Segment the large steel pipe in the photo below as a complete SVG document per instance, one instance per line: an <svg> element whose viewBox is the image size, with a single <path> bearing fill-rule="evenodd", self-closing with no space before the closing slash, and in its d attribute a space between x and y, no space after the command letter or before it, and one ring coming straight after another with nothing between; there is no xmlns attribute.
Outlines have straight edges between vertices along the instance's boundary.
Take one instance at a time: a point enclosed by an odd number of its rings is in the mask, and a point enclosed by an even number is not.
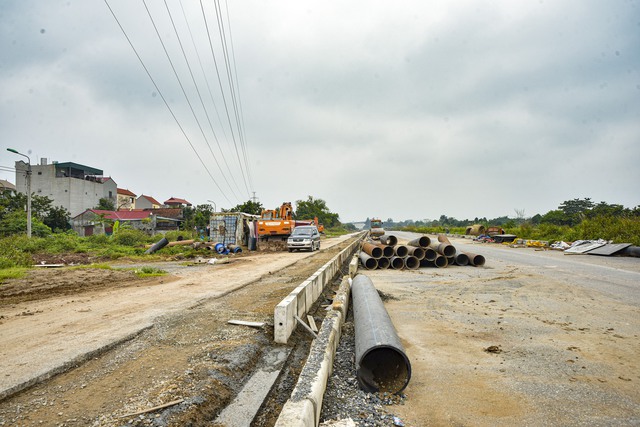
<svg viewBox="0 0 640 427"><path fill-rule="evenodd" d="M484 256L467 252L463 253L467 255L469 262L469 264L473 266L482 266L485 264L485 260Z"/></svg>
<svg viewBox="0 0 640 427"><path fill-rule="evenodd" d="M430 248L425 248L424 251L425 255L423 259L430 261L432 261L436 259L438 255L438 254L434 249Z"/></svg>
<svg viewBox="0 0 640 427"><path fill-rule="evenodd" d="M440 254L446 257L450 257L455 255L456 251L455 247L452 245L447 243L435 242L431 242L430 245L431 248Z"/></svg>
<svg viewBox="0 0 640 427"><path fill-rule="evenodd" d="M404 259L405 267L410 270L412 270L416 269L420 267L420 260L414 256L409 255L411 256L408 256Z"/></svg>
<svg viewBox="0 0 640 427"><path fill-rule="evenodd" d="M361 388L368 392L379 392L399 393L408 385L411 375L411 365L391 320L371 280L366 276L359 274L353 279L352 290L355 336L356 375Z"/></svg>
<svg viewBox="0 0 640 427"><path fill-rule="evenodd" d="M433 260L424 259L420 262L420 266L423 267L435 267L442 268L447 267L448 263L448 258L442 255L438 254L437 253L437 257Z"/></svg>
<svg viewBox="0 0 640 427"><path fill-rule="evenodd" d="M372 244L368 242L364 242L362 246L362 251L363 251L374 258L378 259L382 257L383 253L382 249L376 245Z"/></svg>
<svg viewBox="0 0 640 427"><path fill-rule="evenodd" d="M469 264L469 258L467 254L463 253L457 253L454 258L455 258L455 264L461 266L465 266Z"/></svg>
<svg viewBox="0 0 640 427"><path fill-rule="evenodd" d="M451 243L446 235L440 234L437 237L438 241L442 243L451 244Z"/></svg>
<svg viewBox="0 0 640 427"><path fill-rule="evenodd" d="M638 246L630 246L619 252L619 254L627 256L636 257L640 257L640 247Z"/></svg>
<svg viewBox="0 0 640 427"><path fill-rule="evenodd" d="M396 256L395 256L391 258L390 259L390 267L393 269L397 269L399 270L404 268L405 267L405 263L404 258Z"/></svg>
<svg viewBox="0 0 640 427"><path fill-rule="evenodd" d="M397 237L393 235L385 235L387 234L380 236L379 240L382 244L391 246L395 246L398 242Z"/></svg>
<svg viewBox="0 0 640 427"><path fill-rule="evenodd" d="M153 253L167 245L170 242L164 237L161 239L150 247L150 248L145 251L145 254L153 254Z"/></svg>
<svg viewBox="0 0 640 427"><path fill-rule="evenodd" d="M382 251L382 256L388 258L394 256L395 252L394 247L388 245L378 244L375 246L378 246Z"/></svg>
<svg viewBox="0 0 640 427"><path fill-rule="evenodd" d="M407 245L410 246L420 247L424 249L429 247L431 240L428 236L422 236L418 238L410 241L409 241Z"/></svg>
<svg viewBox="0 0 640 427"><path fill-rule="evenodd" d="M378 260L378 269L388 269L390 266L390 262L389 258L383 257L379 259Z"/></svg>
<svg viewBox="0 0 640 427"><path fill-rule="evenodd" d="M407 246L401 245L397 245L399 246L395 246L394 251L395 251L395 255L399 257L406 257L408 254L408 250Z"/></svg>
<svg viewBox="0 0 640 427"><path fill-rule="evenodd" d="M364 252L360 252L359 254L359 258L362 264L366 269L371 270L378 268L378 263L377 259L371 256Z"/></svg>
<svg viewBox="0 0 640 427"><path fill-rule="evenodd" d="M407 246L408 255L416 257L419 261L425 258L425 251L421 247Z"/></svg>

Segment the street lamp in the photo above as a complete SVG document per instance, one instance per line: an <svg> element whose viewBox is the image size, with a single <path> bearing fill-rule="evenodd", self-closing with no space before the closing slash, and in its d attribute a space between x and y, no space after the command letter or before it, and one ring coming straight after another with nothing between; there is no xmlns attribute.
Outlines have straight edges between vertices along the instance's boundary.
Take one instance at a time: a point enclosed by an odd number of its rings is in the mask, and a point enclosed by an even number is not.
<svg viewBox="0 0 640 427"><path fill-rule="evenodd" d="M30 160L29 156L19 152L16 150L11 148L7 148L7 152L8 151L21 156L26 157L28 161L27 163L28 167L26 173L27 197L27 237L31 238L32 225L31 210L31 175L32 171L31 168Z"/></svg>
<svg viewBox="0 0 640 427"><path fill-rule="evenodd" d="M209 202L213 203L214 207L214 212L218 211L217 210L215 202L211 200L206 200Z"/></svg>

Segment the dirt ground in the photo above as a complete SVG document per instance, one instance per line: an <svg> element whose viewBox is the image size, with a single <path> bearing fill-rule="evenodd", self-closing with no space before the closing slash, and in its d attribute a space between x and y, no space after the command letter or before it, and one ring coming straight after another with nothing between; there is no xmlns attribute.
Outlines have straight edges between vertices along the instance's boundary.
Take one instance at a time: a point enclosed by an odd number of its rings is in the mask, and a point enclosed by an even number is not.
<svg viewBox="0 0 640 427"><path fill-rule="evenodd" d="M275 305L296 286L312 274L346 245L347 238L323 239L321 252L271 253L235 257L229 264L200 264L189 266L173 263L154 265L173 273L159 278L139 279L130 271L95 269L35 269L24 279L10 281L0 287L0 390L9 397L0 402L0 425L55 425L76 426L155 425L201 425L208 422L226 405L272 343L272 318ZM125 415L180 399L184 401L160 413L132 416ZM267 326L258 329L227 324L230 319L267 322ZM22 392L13 393L31 383L36 384Z"/></svg>
<svg viewBox="0 0 640 427"><path fill-rule="evenodd" d="M393 406L392 410L408 426L457 426L640 425L640 310L637 305L618 300L605 292L576 286L540 273L536 268L488 257L484 268L454 267L403 272L380 270L365 272L379 289L390 297L385 304L411 361L413 374L402 405ZM597 261L605 265L607 258L588 257L579 262ZM640 260L628 259L635 271L639 272ZM505 249L505 251L533 251L533 249ZM482 253L482 245L473 252ZM547 264L554 264L553 255Z"/></svg>
<svg viewBox="0 0 640 427"><path fill-rule="evenodd" d="M272 317L275 304L346 245L344 239L326 239L320 253L273 253L238 257L228 264L186 266L172 262L158 266L172 273L166 277L140 280L128 270L36 270L27 278L0 286L0 390L8 392L30 380L37 384L0 401L0 426L124 426L211 425L211 420L229 402L272 345ZM385 304L412 363L412 378L401 402L388 408L391 413L399 416L406 426L581 425L640 425L640 309L595 290L582 289L538 273L534 268L488 258L485 268L455 267L444 269L421 269L413 272L388 270L365 272L386 295ZM295 381L310 338L304 331L297 331L287 369L267 410L254 425L272 426L288 389ZM266 328L258 329L226 324L229 319L267 322ZM170 402L180 402L160 411L131 415L142 410ZM68 361L61 369L67 372L45 380L62 359Z"/></svg>

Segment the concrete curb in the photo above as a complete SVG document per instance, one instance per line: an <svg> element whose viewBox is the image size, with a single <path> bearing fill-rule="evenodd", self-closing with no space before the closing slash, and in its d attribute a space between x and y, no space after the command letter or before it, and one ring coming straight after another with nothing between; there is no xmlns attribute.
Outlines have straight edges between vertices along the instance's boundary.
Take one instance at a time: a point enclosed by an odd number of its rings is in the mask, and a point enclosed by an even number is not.
<svg viewBox="0 0 640 427"><path fill-rule="evenodd" d="M318 298L322 293L326 285L336 274L339 270L340 266L359 249L360 243L366 234L362 232L356 235L356 239L338 254L297 287L284 299L274 308L274 342L282 344L286 344L297 325L295 317L297 316L304 319L306 314Z"/></svg>
<svg viewBox="0 0 640 427"><path fill-rule="evenodd" d="M316 427L319 423L322 404L327 382L332 370L334 357L339 343L342 324L347 315L350 295L351 277L357 273L358 259L357 250L350 264L350 276L343 279L336 295L330 311L323 322L317 338L312 344L308 358L302 370L290 399L285 404L274 427Z"/></svg>

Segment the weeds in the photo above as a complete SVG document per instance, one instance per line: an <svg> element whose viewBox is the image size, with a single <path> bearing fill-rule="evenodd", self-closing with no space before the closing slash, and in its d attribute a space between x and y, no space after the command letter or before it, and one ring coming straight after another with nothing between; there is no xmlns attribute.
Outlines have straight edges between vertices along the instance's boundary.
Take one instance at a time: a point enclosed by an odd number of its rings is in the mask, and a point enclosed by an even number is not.
<svg viewBox="0 0 640 427"><path fill-rule="evenodd" d="M139 269L135 269L134 272L137 276L142 278L147 277L153 277L162 276L168 274L166 271L157 268L145 266Z"/></svg>

